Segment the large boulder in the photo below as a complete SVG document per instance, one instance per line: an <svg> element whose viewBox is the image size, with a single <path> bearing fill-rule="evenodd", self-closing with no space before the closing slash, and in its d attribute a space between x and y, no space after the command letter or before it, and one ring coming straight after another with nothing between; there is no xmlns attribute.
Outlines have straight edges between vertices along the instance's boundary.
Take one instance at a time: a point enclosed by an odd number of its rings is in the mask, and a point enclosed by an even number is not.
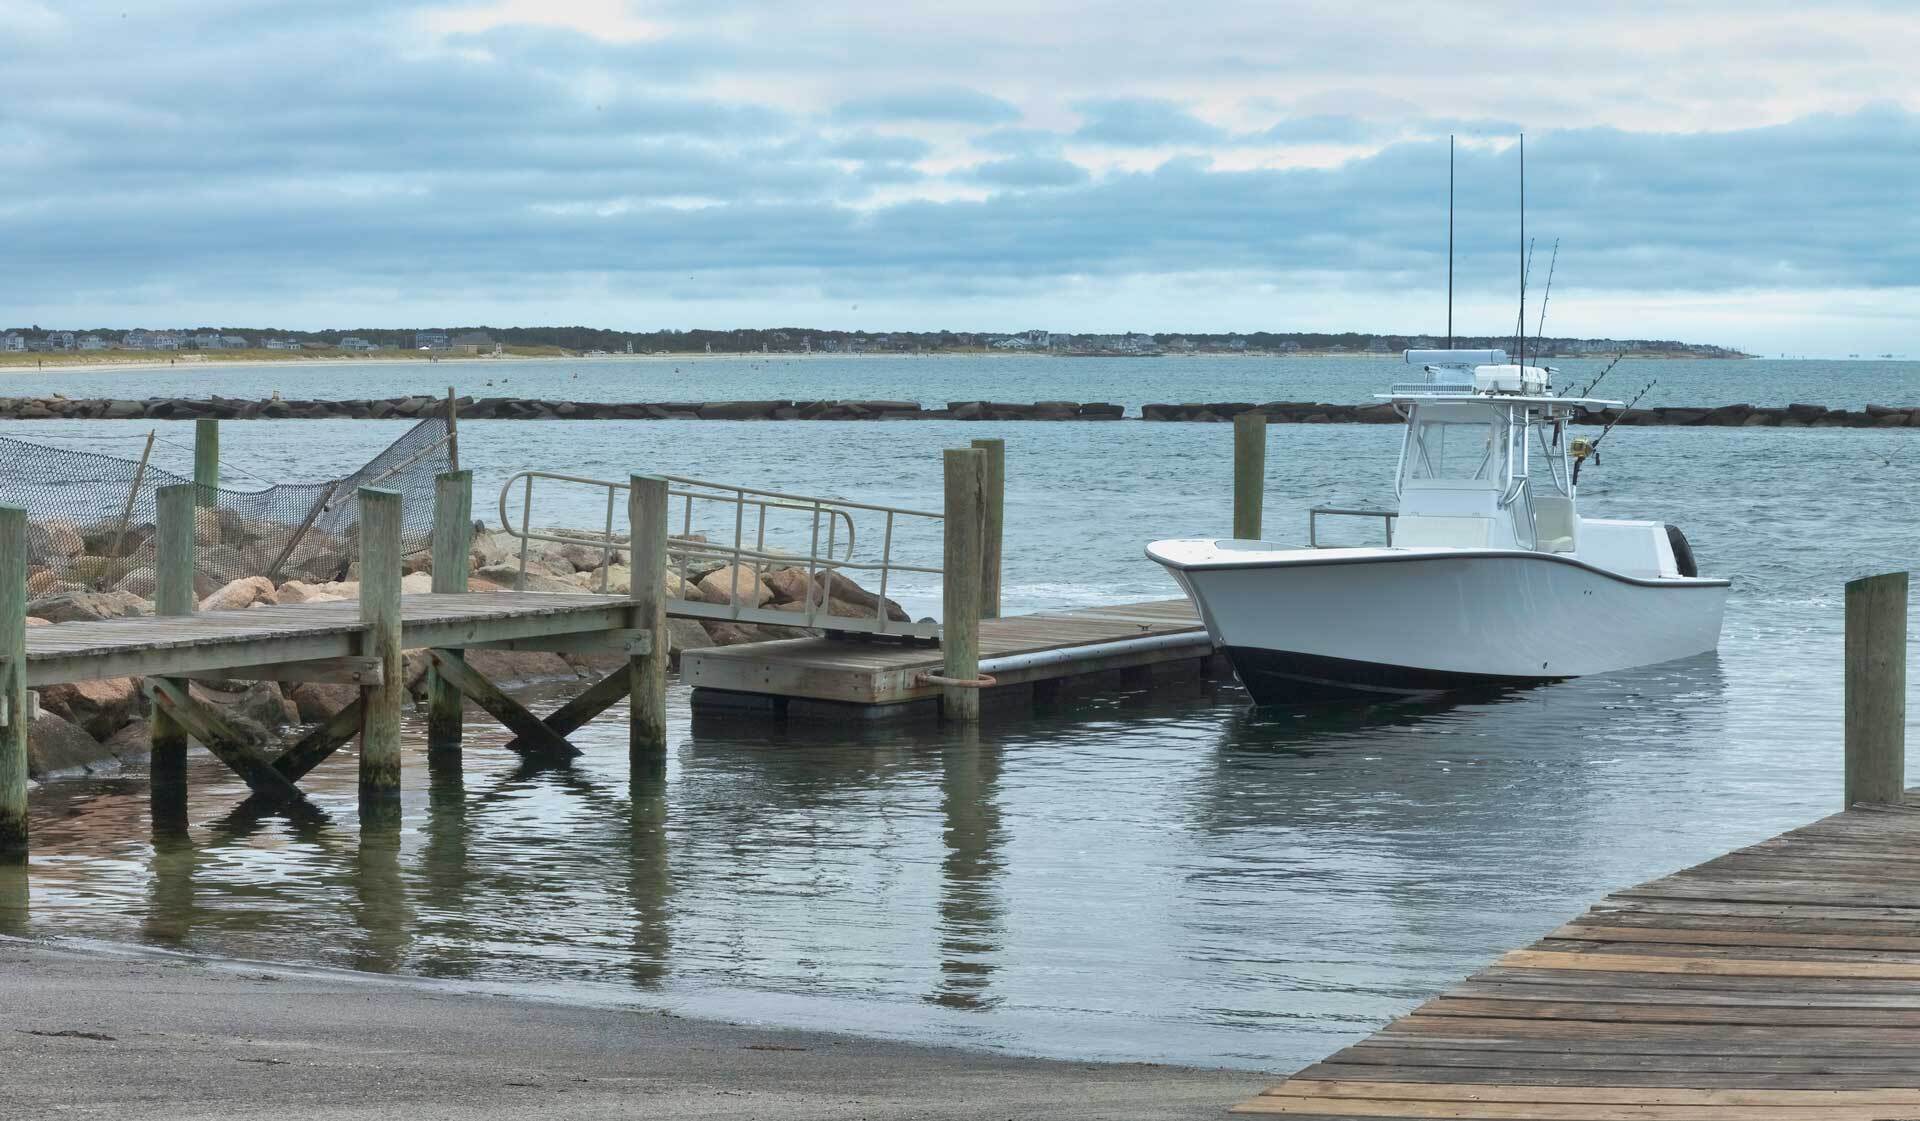
<svg viewBox="0 0 1920 1121"><path fill-rule="evenodd" d="M99 739L107 738L140 712L141 695L133 678L121 677L50 685L41 689L41 702L44 710L55 713Z"/></svg>
<svg viewBox="0 0 1920 1121"><path fill-rule="evenodd" d="M250 576L232 580L201 601L199 608L201 612L243 610L263 601L270 604L275 602L275 585L264 576Z"/></svg>
<svg viewBox="0 0 1920 1121"><path fill-rule="evenodd" d="M772 593L772 601L778 605L818 597L806 570L797 568L781 568L768 573L764 581Z"/></svg>
<svg viewBox="0 0 1920 1121"><path fill-rule="evenodd" d="M707 574L699 580L699 586L707 601L717 603L738 603L745 606L759 607L773 599L773 593L752 569L744 565L728 565Z"/></svg>
<svg viewBox="0 0 1920 1121"><path fill-rule="evenodd" d="M116 591L75 591L59 592L30 601L26 613L55 623L97 620L150 614L152 609L150 602L130 592Z"/></svg>
<svg viewBox="0 0 1920 1121"><path fill-rule="evenodd" d="M713 647L715 643L700 622L692 619L671 617L667 620L670 664L677 666L681 651Z"/></svg>
<svg viewBox="0 0 1920 1121"><path fill-rule="evenodd" d="M289 697L294 705L299 722L309 724L326 721L359 698L358 686L345 684L316 682L303 682L294 686Z"/></svg>
<svg viewBox="0 0 1920 1121"><path fill-rule="evenodd" d="M525 576L525 582L522 590L534 592L553 592L576 593L581 591L580 587L567 579L537 571L530 567ZM515 589L520 574L516 565L504 564L484 568L475 574L506 589Z"/></svg>
<svg viewBox="0 0 1920 1121"><path fill-rule="evenodd" d="M30 776L37 779L58 772L93 768L112 757L111 753L82 728L56 713L43 711L28 729L28 770Z"/></svg>
<svg viewBox="0 0 1920 1121"><path fill-rule="evenodd" d="M868 614L873 613L873 609L880 601L879 596L837 572L821 572L819 580L821 586L831 598L866 608ZM899 604L890 599L885 602L888 618L898 621L909 621L910 617Z"/></svg>
<svg viewBox="0 0 1920 1121"><path fill-rule="evenodd" d="M403 594L431 593L433 589L433 579L431 574L427 572L415 572L404 576L401 581L401 590Z"/></svg>
<svg viewBox="0 0 1920 1121"><path fill-rule="evenodd" d="M73 522L53 520L44 523L39 527L45 535L45 543L49 551L55 555L66 558L71 558L82 554L86 547L85 542Z"/></svg>
<svg viewBox="0 0 1920 1121"><path fill-rule="evenodd" d="M550 652L473 649L467 651L465 659L469 667L496 684L570 678L579 676L573 666L561 654Z"/></svg>
<svg viewBox="0 0 1920 1121"><path fill-rule="evenodd" d="M142 566L131 570L116 584L116 590L127 592L146 598L153 597L157 589L157 571L151 566Z"/></svg>

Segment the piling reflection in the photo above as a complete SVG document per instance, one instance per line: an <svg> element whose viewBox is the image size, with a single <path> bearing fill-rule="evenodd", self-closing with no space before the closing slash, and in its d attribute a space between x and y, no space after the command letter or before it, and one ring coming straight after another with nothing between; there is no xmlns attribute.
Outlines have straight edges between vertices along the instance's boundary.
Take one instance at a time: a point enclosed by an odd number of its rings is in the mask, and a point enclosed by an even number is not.
<svg viewBox="0 0 1920 1121"><path fill-rule="evenodd" d="M22 938L28 937L30 933L29 865L15 862L0 862L0 935Z"/></svg>
<svg viewBox="0 0 1920 1121"><path fill-rule="evenodd" d="M466 978L473 975L474 963L464 948L471 940L472 913L469 906L474 890L468 814L468 793L458 757L439 752L430 758L426 815L420 829L424 835L419 862L424 913L420 917L421 935L439 948L419 963L421 971L435 977Z"/></svg>
<svg viewBox="0 0 1920 1121"><path fill-rule="evenodd" d="M197 916L195 870L200 858L198 846L184 824L177 828L161 828L157 820L152 837L153 845L147 902L142 918L141 933L144 938L166 945L181 946L187 942Z"/></svg>
<svg viewBox="0 0 1920 1121"><path fill-rule="evenodd" d="M407 898L401 866L402 817L395 799L363 799L358 842L350 874L354 902L350 907L361 936L353 945L350 956L354 968L379 972L393 972L403 967L412 939L412 913Z"/></svg>
<svg viewBox="0 0 1920 1121"><path fill-rule="evenodd" d="M939 985L926 999L949 1008L981 1011L1001 1002L991 991L1005 920L999 894L999 881L1005 870L1001 851L1004 835L997 800L1001 761L1000 745L990 740L983 743L977 727L957 731L941 753L941 823L945 853L941 866L938 936L941 953Z"/></svg>
<svg viewBox="0 0 1920 1121"><path fill-rule="evenodd" d="M673 888L668 845L669 806L664 761L661 766L636 765L629 782L626 846L629 863L628 894L632 926L629 975L635 985L644 989L656 989L668 974L672 948Z"/></svg>

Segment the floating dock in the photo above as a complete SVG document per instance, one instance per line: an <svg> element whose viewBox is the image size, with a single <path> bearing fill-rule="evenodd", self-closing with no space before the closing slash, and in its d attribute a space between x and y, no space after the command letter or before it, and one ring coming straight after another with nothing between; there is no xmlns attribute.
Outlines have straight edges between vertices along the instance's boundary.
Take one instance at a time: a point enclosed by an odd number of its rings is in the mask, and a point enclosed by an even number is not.
<svg viewBox="0 0 1920 1121"><path fill-rule="evenodd" d="M1583 916L1497 962L1383 1029L1235 1108L1236 1112L1312 1118L1476 1118L1605 1121L1873 1121L1920 1117L1920 796L1909 790L1895 805L1863 805L1688 869L1611 895Z"/></svg>
<svg viewBox="0 0 1920 1121"><path fill-rule="evenodd" d="M1177 599L986 619L979 622L979 672L993 682L980 690L983 708L1001 711L1054 700L1063 691L1134 688L1200 680L1225 672L1189 600ZM942 673L943 651L930 645L825 636L685 651L681 659L681 679L692 687L695 714L800 719L938 719L942 686L927 679Z"/></svg>

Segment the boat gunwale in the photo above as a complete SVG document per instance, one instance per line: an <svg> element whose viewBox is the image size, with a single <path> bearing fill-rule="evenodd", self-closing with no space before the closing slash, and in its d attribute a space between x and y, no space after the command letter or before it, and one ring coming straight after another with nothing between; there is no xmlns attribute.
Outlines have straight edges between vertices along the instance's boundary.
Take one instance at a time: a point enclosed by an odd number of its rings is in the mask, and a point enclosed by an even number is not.
<svg viewBox="0 0 1920 1121"><path fill-rule="evenodd" d="M1506 558L1540 560L1570 565L1629 585L1678 590L1724 589L1733 586L1730 578L1692 577L1681 576L1650 578L1625 575L1570 556L1522 549L1472 548L1435 548L1431 551L1415 551L1375 546L1352 549L1320 549L1272 550L1268 555L1271 559L1260 561L1215 560L1187 562L1154 553L1156 546L1167 542L1150 542L1145 549L1147 557L1163 566L1185 572L1208 572L1266 568L1305 567L1348 564L1391 563L1468 558ZM1192 538L1175 540L1200 541L1221 539Z"/></svg>

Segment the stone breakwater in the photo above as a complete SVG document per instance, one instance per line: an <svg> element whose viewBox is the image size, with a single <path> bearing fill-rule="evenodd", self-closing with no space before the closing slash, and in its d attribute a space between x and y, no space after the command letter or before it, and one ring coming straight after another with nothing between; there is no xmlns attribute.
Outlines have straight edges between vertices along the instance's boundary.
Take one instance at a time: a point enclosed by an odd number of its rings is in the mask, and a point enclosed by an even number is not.
<svg viewBox="0 0 1920 1121"><path fill-rule="evenodd" d="M1124 406L1102 402L1045 401L1029 403L954 400L933 409L913 401L869 400L809 401L775 400L690 402L584 402L486 397L457 399L458 415L465 419L548 420L706 420L799 421L810 420L1103 421L1218 422L1255 410L1277 423L1399 423L1399 416L1385 403L1345 404L1290 402L1203 402L1147 404L1132 418ZM0 419L127 419L131 420L244 419L417 419L445 408L445 398L414 396L385 399L311 400L261 400L161 398L141 399L0 398ZM1805 403L1771 407L1738 404L1709 407L1666 406L1635 409L1621 423L1643 426L1920 428L1920 406L1867 405L1858 411ZM1578 423L1606 424L1619 415L1612 409L1588 416Z"/></svg>

